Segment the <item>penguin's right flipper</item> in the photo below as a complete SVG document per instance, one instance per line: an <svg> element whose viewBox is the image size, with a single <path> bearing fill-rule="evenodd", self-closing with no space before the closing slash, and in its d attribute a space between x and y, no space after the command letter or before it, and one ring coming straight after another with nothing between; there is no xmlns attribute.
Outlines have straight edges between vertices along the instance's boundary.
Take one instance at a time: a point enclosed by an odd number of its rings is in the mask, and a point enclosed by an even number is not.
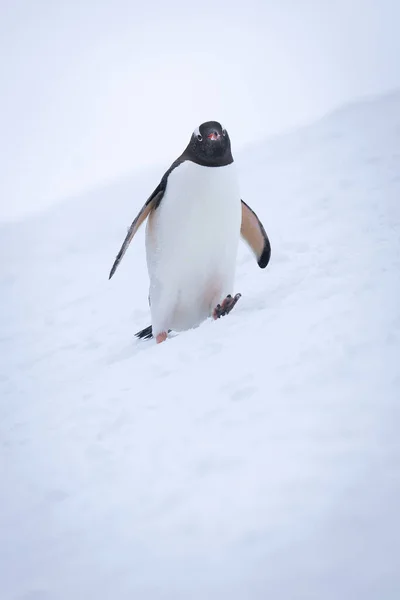
<svg viewBox="0 0 400 600"><path fill-rule="evenodd" d="M109 275L109 279L111 279L123 257L132 239L140 227L149 215L152 210L157 208L160 203L165 191L165 182L163 180L153 192L141 209L135 218L130 227L123 243L117 255Z"/></svg>
<svg viewBox="0 0 400 600"><path fill-rule="evenodd" d="M271 253L271 247L269 239L265 230L261 222L255 212L241 199L242 212L241 231L241 235L250 247L257 258L257 262L260 268L264 268L269 264Z"/></svg>

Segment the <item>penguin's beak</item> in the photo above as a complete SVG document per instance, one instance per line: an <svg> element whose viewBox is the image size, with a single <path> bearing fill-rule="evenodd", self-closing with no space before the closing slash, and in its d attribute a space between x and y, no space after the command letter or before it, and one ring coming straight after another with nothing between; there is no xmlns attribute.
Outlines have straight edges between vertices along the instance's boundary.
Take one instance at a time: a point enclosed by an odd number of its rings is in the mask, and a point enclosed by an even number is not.
<svg viewBox="0 0 400 600"><path fill-rule="evenodd" d="M217 140L221 137L219 133L216 131L212 131L207 137L212 140Z"/></svg>

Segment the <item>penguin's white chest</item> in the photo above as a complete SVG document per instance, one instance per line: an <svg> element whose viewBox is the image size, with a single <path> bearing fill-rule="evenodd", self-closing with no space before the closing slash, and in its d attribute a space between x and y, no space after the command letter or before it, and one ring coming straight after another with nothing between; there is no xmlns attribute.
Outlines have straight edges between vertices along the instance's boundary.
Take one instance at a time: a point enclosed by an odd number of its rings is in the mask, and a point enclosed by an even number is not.
<svg viewBox="0 0 400 600"><path fill-rule="evenodd" d="M154 334L169 328L177 330L186 329L196 326L209 316L216 303L220 302L228 293L232 293L241 222L241 206L240 193L235 164L222 167L205 167L186 161L170 173L164 196L159 207L150 214L146 230L146 247L147 261L150 278L150 299Z"/></svg>

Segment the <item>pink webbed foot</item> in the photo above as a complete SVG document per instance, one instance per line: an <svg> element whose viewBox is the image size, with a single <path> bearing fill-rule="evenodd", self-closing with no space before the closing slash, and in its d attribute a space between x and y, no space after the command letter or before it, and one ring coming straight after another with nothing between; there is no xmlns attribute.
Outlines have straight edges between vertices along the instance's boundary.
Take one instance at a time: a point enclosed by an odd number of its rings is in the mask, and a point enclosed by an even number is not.
<svg viewBox="0 0 400 600"><path fill-rule="evenodd" d="M213 312L213 317L215 320L225 315L229 314L236 304L242 295L238 292L233 298L230 294L223 300L222 304L217 305Z"/></svg>
<svg viewBox="0 0 400 600"><path fill-rule="evenodd" d="M159 333L156 337L156 343L158 344L164 342L167 338L167 332L161 332L163 333Z"/></svg>

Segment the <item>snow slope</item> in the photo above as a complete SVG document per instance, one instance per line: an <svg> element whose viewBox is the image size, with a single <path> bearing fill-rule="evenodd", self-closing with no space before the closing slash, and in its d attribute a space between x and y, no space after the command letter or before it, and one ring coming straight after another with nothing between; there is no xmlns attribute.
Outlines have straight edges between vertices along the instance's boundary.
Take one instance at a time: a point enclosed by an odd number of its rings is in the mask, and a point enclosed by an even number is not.
<svg viewBox="0 0 400 600"><path fill-rule="evenodd" d="M143 230L136 237L112 282L107 281L109 269L132 219L165 168L73 200L23 222L1 226L0 405L0 600L160 600L264 600L268 598L283 600L396 600L400 597L400 441L400 92L345 107L308 128L256 145L237 158L241 173L243 198L258 212L271 238L273 252L270 266L262 272L245 246L240 247L236 288L243 296L231 316L176 336L162 345L134 340L132 333L149 324Z"/></svg>

